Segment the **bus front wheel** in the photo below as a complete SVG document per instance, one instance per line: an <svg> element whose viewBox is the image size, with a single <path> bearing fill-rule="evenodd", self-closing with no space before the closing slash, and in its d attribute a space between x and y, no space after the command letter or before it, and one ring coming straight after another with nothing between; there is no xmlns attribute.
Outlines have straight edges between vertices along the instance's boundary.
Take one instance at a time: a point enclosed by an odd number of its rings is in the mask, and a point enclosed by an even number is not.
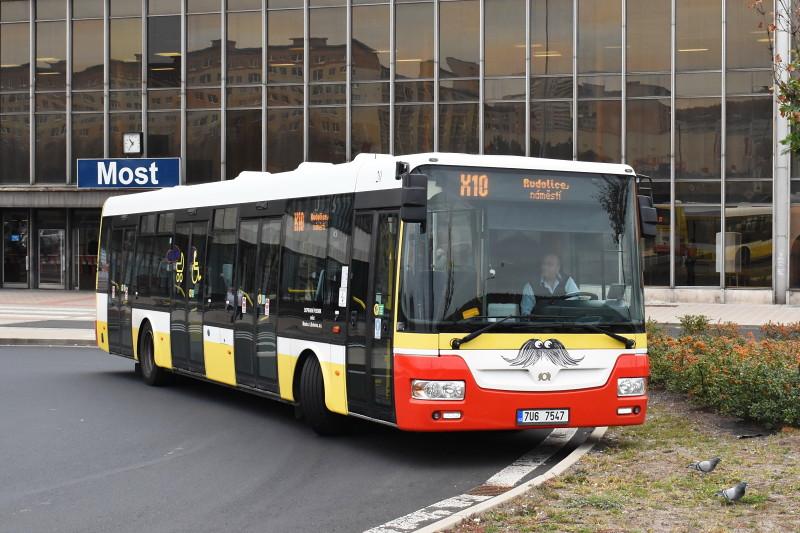
<svg viewBox="0 0 800 533"><path fill-rule="evenodd" d="M300 402L303 415L317 434L325 436L340 434L345 430L345 417L328 410L325 404L324 383L320 364L316 357L312 356L305 361L301 371L300 386Z"/></svg>
<svg viewBox="0 0 800 533"><path fill-rule="evenodd" d="M157 366L154 360L154 350L153 333L150 325L145 325L140 336L139 353L139 364L141 376L145 383L152 386L159 386L167 384L172 377L172 374L166 370Z"/></svg>

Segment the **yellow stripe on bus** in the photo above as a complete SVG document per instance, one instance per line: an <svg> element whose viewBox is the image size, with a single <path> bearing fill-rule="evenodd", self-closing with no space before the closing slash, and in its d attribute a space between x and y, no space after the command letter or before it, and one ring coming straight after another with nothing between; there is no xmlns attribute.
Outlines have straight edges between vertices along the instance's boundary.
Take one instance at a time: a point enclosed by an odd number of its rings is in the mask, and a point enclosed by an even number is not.
<svg viewBox="0 0 800 533"><path fill-rule="evenodd" d="M346 382L346 373L344 365L330 362L321 362L321 368L324 382L325 398L325 402L328 409L333 412L344 414L348 413L347 403Z"/></svg>
<svg viewBox="0 0 800 533"><path fill-rule="evenodd" d="M158 331L153 333L154 339L154 356L155 364L160 367L171 369L173 368L171 356L171 341L169 333L161 332Z"/></svg>
<svg viewBox="0 0 800 533"><path fill-rule="evenodd" d="M108 329L107 322L103 321L96 321L96 332L97 346L102 350L106 352L110 352L109 348Z"/></svg>
<svg viewBox="0 0 800 533"><path fill-rule="evenodd" d="M290 401L294 401L293 388L293 383L295 368L299 357L286 354L277 353L279 391L281 398Z"/></svg>

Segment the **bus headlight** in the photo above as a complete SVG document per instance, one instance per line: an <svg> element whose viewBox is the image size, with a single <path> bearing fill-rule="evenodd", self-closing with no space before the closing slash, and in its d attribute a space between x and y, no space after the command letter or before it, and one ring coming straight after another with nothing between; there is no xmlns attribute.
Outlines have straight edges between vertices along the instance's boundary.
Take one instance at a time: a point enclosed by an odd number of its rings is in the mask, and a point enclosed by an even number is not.
<svg viewBox="0 0 800 533"><path fill-rule="evenodd" d="M412 398L423 400L463 400L465 393L465 381L437 380L412 380Z"/></svg>
<svg viewBox="0 0 800 533"><path fill-rule="evenodd" d="M633 396L640 396L646 394L646 379L642 377L635 378L618 378L617 385L617 391L618 397Z"/></svg>

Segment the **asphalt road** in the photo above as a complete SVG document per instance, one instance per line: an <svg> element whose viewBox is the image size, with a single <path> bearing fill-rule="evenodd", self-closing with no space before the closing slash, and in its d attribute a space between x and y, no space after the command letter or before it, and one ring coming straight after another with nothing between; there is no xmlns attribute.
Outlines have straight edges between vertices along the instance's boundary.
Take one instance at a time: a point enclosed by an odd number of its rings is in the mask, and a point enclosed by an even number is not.
<svg viewBox="0 0 800 533"><path fill-rule="evenodd" d="M184 378L167 388L148 388L132 373L133 362L92 349L24 347L0 348L0 532L90 531L247 531L276 532L311 531L362 531L474 487L537 445L549 432L545 430L502 433L413 434L359 421L351 435L334 438L317 437L303 422L295 420L292 407L225 388Z"/></svg>

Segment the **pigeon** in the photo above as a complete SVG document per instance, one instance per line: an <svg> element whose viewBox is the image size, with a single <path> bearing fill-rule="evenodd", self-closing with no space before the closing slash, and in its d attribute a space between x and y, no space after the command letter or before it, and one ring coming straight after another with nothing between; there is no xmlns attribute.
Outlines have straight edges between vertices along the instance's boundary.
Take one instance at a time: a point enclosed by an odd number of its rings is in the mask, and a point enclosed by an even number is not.
<svg viewBox="0 0 800 533"><path fill-rule="evenodd" d="M704 474L710 473L714 470L721 459L720 457L715 457L708 460L699 461L690 463L687 467L698 471Z"/></svg>
<svg viewBox="0 0 800 533"><path fill-rule="evenodd" d="M740 482L732 487L719 491L715 495L723 498L728 502L735 502L741 499L745 494L747 483L745 482Z"/></svg>

